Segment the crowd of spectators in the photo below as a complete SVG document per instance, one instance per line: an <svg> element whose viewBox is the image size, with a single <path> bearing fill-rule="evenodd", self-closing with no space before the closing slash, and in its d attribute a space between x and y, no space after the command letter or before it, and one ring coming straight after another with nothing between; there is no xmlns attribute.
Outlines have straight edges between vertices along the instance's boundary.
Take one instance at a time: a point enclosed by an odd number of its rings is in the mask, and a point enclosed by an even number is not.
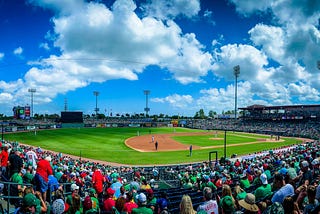
<svg viewBox="0 0 320 214"><path fill-rule="evenodd" d="M315 140L303 144L232 159L228 159L212 164L207 162L176 167L166 167L162 173L171 173L180 183L181 194L178 204L174 204L168 195L154 186L154 181L160 178L159 171L153 170L154 176L146 177L145 168L126 166L118 167L71 157L59 153L55 153L38 148L5 141L1 142L1 180L4 185L3 196L11 195L6 198L15 208L15 213L151 213L265 213L318 213L320 209L320 188L319 184L320 166L319 156L320 150L319 141ZM306 130L306 126L293 127L284 124L283 129L287 132L299 130L303 132L313 133L317 128L313 127ZM196 204L191 192L201 193L203 201ZM274 128L265 124L263 129ZM258 124L251 124L256 130L259 126ZM15 185L5 185L12 181ZM245 124L247 130L249 124Z"/></svg>
<svg viewBox="0 0 320 214"><path fill-rule="evenodd" d="M299 137L314 139L320 139L320 123L317 121L302 121L298 120L276 121L252 120L239 120L235 121L231 119L213 119L209 120L205 119L198 119L196 120L189 120L186 126L190 128L210 130L232 130L236 131L253 133L270 134L278 134L282 136Z"/></svg>

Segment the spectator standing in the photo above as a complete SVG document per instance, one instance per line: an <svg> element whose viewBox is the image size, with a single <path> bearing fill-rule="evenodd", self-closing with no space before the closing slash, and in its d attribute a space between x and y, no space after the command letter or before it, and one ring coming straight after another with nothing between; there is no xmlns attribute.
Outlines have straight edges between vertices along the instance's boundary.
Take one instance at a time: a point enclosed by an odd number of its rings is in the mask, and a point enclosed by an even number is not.
<svg viewBox="0 0 320 214"><path fill-rule="evenodd" d="M1 153L1 157L0 161L1 167L0 176L0 180L5 181L9 180L8 179L7 174L7 169L9 156L8 151L8 146L7 144L3 144L2 147L3 147Z"/></svg>
<svg viewBox="0 0 320 214"><path fill-rule="evenodd" d="M14 148L13 153L12 152L9 156L9 179L15 173L16 173L20 172L23 167L23 159L20 157L22 150L21 148Z"/></svg>
<svg viewBox="0 0 320 214"><path fill-rule="evenodd" d="M29 149L30 150L26 152L25 157L26 155L27 164L32 166L32 167L35 171L37 167L37 162L38 158L36 153L31 149L33 148Z"/></svg>
<svg viewBox="0 0 320 214"><path fill-rule="evenodd" d="M11 185L10 190L10 196L20 196L22 197L25 187L26 188L23 184L23 173L26 171L23 169L22 168L20 172L16 172L11 176L10 181L18 184ZM15 205L17 208L20 200L19 198L18 198L11 198L10 201L10 203Z"/></svg>
<svg viewBox="0 0 320 214"><path fill-rule="evenodd" d="M92 181L93 187L98 195L99 198L102 198L103 189L103 185L105 181L105 179L101 172L102 171L95 166L93 166L92 170L93 172L92 177Z"/></svg>
<svg viewBox="0 0 320 214"><path fill-rule="evenodd" d="M49 176L53 174L53 171L50 164L51 158L51 156L48 156L44 159L42 159L38 162L37 167L36 173L34 178L35 188L36 190L41 192L43 200L46 201L46 196L48 188L48 184Z"/></svg>
<svg viewBox="0 0 320 214"><path fill-rule="evenodd" d="M119 197L121 193L120 194L120 189L122 185L122 184L119 180L119 174L117 172L113 172L115 173L111 174L112 179L112 183L110 187L115 191L114 195L116 199L117 198Z"/></svg>
<svg viewBox="0 0 320 214"><path fill-rule="evenodd" d="M197 211L197 212L204 211L208 214L215 213L219 213L218 210L218 205L217 201L213 199L213 195L212 190L210 187L205 187L203 190L203 195L205 202L204 202L198 206Z"/></svg>

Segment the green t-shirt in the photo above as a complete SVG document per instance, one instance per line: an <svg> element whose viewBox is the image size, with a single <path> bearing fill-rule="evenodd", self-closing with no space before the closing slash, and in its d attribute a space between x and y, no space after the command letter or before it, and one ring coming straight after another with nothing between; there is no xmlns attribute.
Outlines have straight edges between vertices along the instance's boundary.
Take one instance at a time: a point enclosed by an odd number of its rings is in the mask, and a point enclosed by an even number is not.
<svg viewBox="0 0 320 214"><path fill-rule="evenodd" d="M32 181L34 176L29 172L25 172L27 173L23 176L23 180L24 179L26 183L31 184Z"/></svg>
<svg viewBox="0 0 320 214"><path fill-rule="evenodd" d="M262 183L259 177L257 177L253 180L252 185L257 186L263 185L262 184Z"/></svg>
<svg viewBox="0 0 320 214"><path fill-rule="evenodd" d="M11 181L15 183L23 184L23 180L21 176L20 177L19 173L14 173L11 178Z"/></svg>
<svg viewBox="0 0 320 214"><path fill-rule="evenodd" d="M209 182L203 183L201 186L201 190L202 190L206 187L210 187L212 190L213 191L217 189L215 185L210 181Z"/></svg>
<svg viewBox="0 0 320 214"><path fill-rule="evenodd" d="M151 208L143 207L140 207L132 209L132 214L153 214L153 212Z"/></svg>
<svg viewBox="0 0 320 214"><path fill-rule="evenodd" d="M91 197L92 204L92 208L96 210L97 211L99 211L99 202L97 198L93 197Z"/></svg>
<svg viewBox="0 0 320 214"><path fill-rule="evenodd" d="M240 187L244 189L250 188L250 183L248 179L247 178L245 179L241 179L240 182Z"/></svg>
<svg viewBox="0 0 320 214"><path fill-rule="evenodd" d="M271 187L271 185L269 184L265 184L267 185L262 185L255 190L254 194L256 198L256 201L258 201L272 194Z"/></svg>

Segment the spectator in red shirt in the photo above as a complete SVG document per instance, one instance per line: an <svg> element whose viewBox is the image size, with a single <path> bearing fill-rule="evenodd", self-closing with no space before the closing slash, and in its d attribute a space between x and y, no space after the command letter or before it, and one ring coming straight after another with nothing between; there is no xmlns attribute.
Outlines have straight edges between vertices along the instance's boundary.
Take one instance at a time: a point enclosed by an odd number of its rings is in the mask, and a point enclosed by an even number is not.
<svg viewBox="0 0 320 214"><path fill-rule="evenodd" d="M109 187L106 192L106 198L103 203L103 208L105 212L110 212L112 211L112 207L116 206L115 205L115 201L114 196L115 191L111 188Z"/></svg>
<svg viewBox="0 0 320 214"><path fill-rule="evenodd" d="M8 158L9 156L8 151L8 147L7 145L3 145L3 149L2 149L0 162L1 166L0 177L1 180L4 180L3 177L6 178L6 172L8 164Z"/></svg>
<svg viewBox="0 0 320 214"><path fill-rule="evenodd" d="M41 192L42 194L43 200L46 201L46 193L48 189L48 177L54 173L50 164L51 158L51 156L48 156L44 159L40 160L37 164L36 175L35 173L34 181L36 190Z"/></svg>
<svg viewBox="0 0 320 214"><path fill-rule="evenodd" d="M103 189L103 185L105 181L105 179L100 170L101 169L99 169L95 166L93 166L92 171L93 171L92 178L92 182L93 186L96 191L98 195L98 198L101 198L102 196Z"/></svg>
<svg viewBox="0 0 320 214"><path fill-rule="evenodd" d="M133 197L133 193L134 192L130 191L126 194L127 198L126 196L126 202L124 206L124 211L125 211L130 214L131 214L133 208L137 208L139 206L134 202Z"/></svg>

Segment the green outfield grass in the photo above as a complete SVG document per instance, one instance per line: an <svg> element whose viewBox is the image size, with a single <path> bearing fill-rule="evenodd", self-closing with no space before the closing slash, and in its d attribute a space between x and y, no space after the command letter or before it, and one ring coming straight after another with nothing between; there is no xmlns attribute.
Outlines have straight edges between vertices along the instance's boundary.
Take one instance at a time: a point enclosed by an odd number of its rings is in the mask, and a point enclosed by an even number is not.
<svg viewBox="0 0 320 214"><path fill-rule="evenodd" d="M182 151L159 152L139 152L127 147L124 143L125 139L139 135L181 132L201 132L201 130L197 130L181 128L71 128L67 129L45 130L34 132L35 131L6 134L4 139L22 143L66 154L74 155L83 157L128 165L144 165L167 164L174 164L183 163L204 161L208 160L208 153L211 151L218 151L219 158L224 156L224 132L219 132L216 140L209 139L217 137L212 132L208 132L208 135L192 136L175 136L174 139L186 145L186 150ZM285 142L271 142L273 143L261 142L258 144L234 146L231 145L258 141L263 138L268 138L271 136L264 136L245 133L236 133L227 131L227 158L232 154L246 154L253 153L257 151L267 150L286 145L298 144L302 141L292 138L282 138ZM220 148L194 150L192 157L189 157L189 152L187 148L190 144L203 147L216 146L223 146Z"/></svg>

